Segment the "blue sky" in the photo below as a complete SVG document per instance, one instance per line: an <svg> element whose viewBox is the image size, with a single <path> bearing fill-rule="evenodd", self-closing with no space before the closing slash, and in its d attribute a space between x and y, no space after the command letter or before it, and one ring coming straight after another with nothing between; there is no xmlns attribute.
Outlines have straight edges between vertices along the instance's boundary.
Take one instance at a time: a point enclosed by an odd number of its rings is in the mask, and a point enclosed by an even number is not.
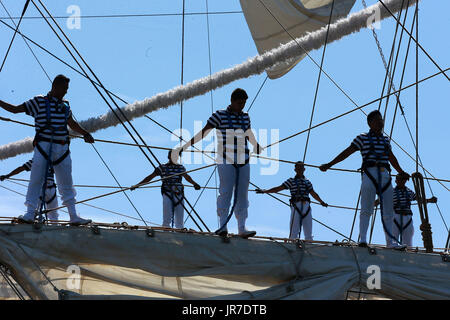
<svg viewBox="0 0 450 320"><path fill-rule="evenodd" d="M68 29L64 18L57 20L83 56L109 90L130 102L143 99L180 85L181 63L181 15L157 17L95 18L81 19L81 29ZM278 80L268 80L250 111L253 129L279 130L279 137L283 138L308 127L318 72L318 68L307 58L286 75ZM357 104L361 105L380 96L385 73L375 42L368 29L327 46L324 68ZM419 149L424 166L438 178L449 179L448 158L448 128L450 92L447 80L442 75L420 84ZM212 65L213 73L240 63L258 54L242 13L209 15ZM0 78L0 99L17 105L36 95L48 93L49 81L20 37L16 38ZM305 163L319 165L329 161L349 144L356 135L367 130L364 113L358 111L312 131ZM82 15L99 15L161 13L182 13L182 1L118 1L45 1L53 16L66 16L69 5L78 5ZM33 49L50 77L63 73L72 79L66 98L70 101L74 115L80 120L106 113L109 109L88 81L32 45ZM420 6L419 40L443 69L448 67L449 42L442 36L449 27L450 2L423 0ZM195 120L206 122L212 111L228 106L230 93L237 87L244 87L252 101L265 78L263 74L235 82L213 92L213 107L209 94L186 101L183 108L183 129L193 133ZM209 75L206 15L187 15L185 19L184 83ZM333 205L355 207L360 185L360 174L330 171L325 174L314 168L307 168L306 175L324 201ZM248 227L257 231L259 235L284 237L288 235L290 209L267 196L250 192ZM136 183L154 170L140 152L133 147L95 143L96 147L122 185L129 186ZM91 146L78 140L71 143L74 184L93 185L115 185L114 180ZM355 107L326 77L322 76L313 124L320 123ZM74 62L42 19L24 19L21 26L22 32L75 67ZM145 189L127 193L146 220L159 225L162 220L162 203L159 189ZM313 205L313 217L348 236L352 225L354 211ZM144 117L133 122L148 144L172 148L177 143L169 134ZM259 162L251 167L251 181L262 188L277 186L294 174L292 165L280 163L277 175L261 175L260 170L269 164ZM207 189L195 208L212 231L217 228L216 193ZM0 216L16 216L24 212L23 197L0 187ZM279 159L295 161L303 158L306 133L279 144ZM134 217L138 215L121 193L89 203L96 206ZM0 146L35 134L32 129L3 121L0 125ZM448 233L436 206L430 204L429 211L435 247L444 247ZM82 216L97 221L143 223L79 204L78 209ZM172 130L178 129L180 122L180 106L176 105L149 115ZM405 116L415 135L415 89L404 90L401 97L405 110ZM415 152L403 119L398 117L393 138L413 156ZM447 225L450 202L447 190L435 181L430 181L431 186ZM389 54L395 25L392 18L382 22L381 29L377 30L385 55ZM94 133L94 138L132 142L124 129L118 126ZM239 1L208 0L209 12L240 11ZM315 240L334 241L343 237L314 222L313 233ZM0 173L6 173L30 159L31 153L0 162ZM405 172L415 172L415 163L394 145L393 150ZM438 69L421 53L419 59L420 79L432 74ZM2 24L0 28L0 56L2 60L13 33ZM107 192L111 189L77 188L78 201ZM415 57L412 50L403 84L415 82ZM13 16L20 15L24 1L1 0ZM186 1L186 12L206 12L206 1ZM359 169L361 159L358 153L336 166L348 169ZM385 243L379 215L375 225L373 243ZM209 168L190 175L203 186L213 169ZM414 245L422 246L417 207L414 216L415 228ZM31 123L33 118L0 111L0 115ZM186 198L193 204L200 192L186 187ZM27 188L3 181L1 185L25 194ZM385 128L390 128L394 106L391 99ZM154 150L160 162L165 162L167 151ZM31 4L25 16L31 17L40 15ZM322 50L310 53L316 61L320 61ZM234 217L229 226L230 232L237 231ZM362 9L361 1L357 0L352 12ZM187 170L198 168L203 164L188 164ZM379 106L374 104L364 109L367 113ZM185 226L197 228L189 219ZM359 218L352 239L357 237ZM0 14L4 22L6 14L1 7ZM400 72L396 72L396 84L398 88ZM16 178L28 179L28 174L24 173ZM208 186L216 186L214 177ZM267 156L274 156L270 148ZM370 5L377 1L365 1Z"/></svg>

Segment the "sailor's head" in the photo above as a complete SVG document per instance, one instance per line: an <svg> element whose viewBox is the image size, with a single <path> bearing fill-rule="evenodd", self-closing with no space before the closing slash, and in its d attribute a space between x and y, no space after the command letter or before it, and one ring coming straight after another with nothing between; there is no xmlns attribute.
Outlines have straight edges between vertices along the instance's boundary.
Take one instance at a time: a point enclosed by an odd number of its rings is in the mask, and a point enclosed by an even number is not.
<svg viewBox="0 0 450 320"><path fill-rule="evenodd" d="M397 173L396 179L395 181L397 186L402 187L404 187L406 183L409 179L409 175L401 173L399 173L398 175Z"/></svg>
<svg viewBox="0 0 450 320"><path fill-rule="evenodd" d="M367 117L367 122L371 130L372 130L378 133L381 133L384 127L384 122L383 118L381 114L378 110L373 110L375 111L370 112Z"/></svg>
<svg viewBox="0 0 450 320"><path fill-rule="evenodd" d="M240 88L237 88L232 92L231 97L231 109L236 112L241 112L245 106L245 104L248 98L246 91Z"/></svg>
<svg viewBox="0 0 450 320"><path fill-rule="evenodd" d="M168 158L169 162L175 164L177 163L179 158L179 154L174 150L170 150L168 153Z"/></svg>
<svg viewBox="0 0 450 320"><path fill-rule="evenodd" d="M52 87L51 92L53 96L59 99L63 99L68 90L69 86L70 79L65 76L61 74L58 74L54 79L52 83Z"/></svg>
<svg viewBox="0 0 450 320"><path fill-rule="evenodd" d="M303 176L305 170L304 163L301 161L297 161L295 164L295 171L297 175L302 176Z"/></svg>

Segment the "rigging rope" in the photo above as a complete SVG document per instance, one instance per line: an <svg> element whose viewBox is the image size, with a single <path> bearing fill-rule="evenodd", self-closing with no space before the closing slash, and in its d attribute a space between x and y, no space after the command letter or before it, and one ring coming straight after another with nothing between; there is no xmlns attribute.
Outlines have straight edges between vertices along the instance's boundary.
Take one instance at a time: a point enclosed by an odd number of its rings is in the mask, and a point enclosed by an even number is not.
<svg viewBox="0 0 450 320"><path fill-rule="evenodd" d="M311 128L314 114L316 105L319 87L322 71L325 55L327 45L328 41L329 32L332 19L333 12L335 3L335 0L333 0L330 12L329 22L328 23L326 36L322 54L321 62L320 64L318 77L316 86L315 91L314 99L310 119L309 128ZM304 153L302 162L305 162L307 150L309 142L310 134L311 130L308 130Z"/></svg>

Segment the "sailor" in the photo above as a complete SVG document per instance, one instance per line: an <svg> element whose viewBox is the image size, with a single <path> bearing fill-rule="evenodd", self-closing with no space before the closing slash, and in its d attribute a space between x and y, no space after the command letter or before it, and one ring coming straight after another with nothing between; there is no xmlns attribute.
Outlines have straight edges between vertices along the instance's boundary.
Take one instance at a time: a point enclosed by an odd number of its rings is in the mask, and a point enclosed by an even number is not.
<svg viewBox="0 0 450 320"><path fill-rule="evenodd" d="M411 201L417 200L416 194L404 184L409 180L409 175L404 175L398 174L396 177L396 186L393 191L394 220L393 233L394 237L409 247L412 247L412 241L414 233L413 219L412 218ZM425 201L428 203L437 203L437 198L433 196ZM379 199L377 199L374 204L379 206Z"/></svg>
<svg viewBox="0 0 450 320"><path fill-rule="evenodd" d="M289 239L295 239L300 238L300 234L303 226L305 240L313 240L312 231L312 210L311 210L309 194L320 203L324 207L328 206L314 190L311 183L304 175L305 168L303 162L299 161L295 163L295 171L296 175L292 178L290 178L277 187L265 190L257 190L256 192L260 194L267 193L276 193L289 188L291 195L290 204L291 208L290 227Z"/></svg>
<svg viewBox="0 0 450 320"><path fill-rule="evenodd" d="M247 238L256 234L256 232L247 230L245 225L248 214L248 192L250 173L248 141L253 145L253 149L258 155L262 150L257 142L251 129L251 124L249 114L242 111L248 98L247 93L242 88L237 88L232 92L230 105L225 109L217 111L211 115L203 129L195 135L192 139L176 151L179 152L186 149L206 137L212 129L216 129L218 145L217 146L217 157L216 159L220 182L219 189L219 195L217 199L217 212L219 219L219 229L215 232L221 236L226 236L228 232L227 224L233 213L233 210L237 220L239 237ZM234 193L234 198L231 212L230 210L231 200Z"/></svg>
<svg viewBox="0 0 450 320"><path fill-rule="evenodd" d="M58 201L56 191L56 186L53 168L49 167L49 172L47 176L47 184L45 192L45 196L44 200L46 205L46 209L50 210L58 207ZM3 181L12 177L24 171L31 171L33 161L32 159L21 165L23 166L18 167L9 173L5 175L0 176L0 181ZM53 222L57 222L59 216L56 210L51 211L47 212L47 219Z"/></svg>
<svg viewBox="0 0 450 320"><path fill-rule="evenodd" d="M163 198L163 227L172 227L183 229L184 227L184 187L182 183L182 179L183 177L194 186L195 190L199 190L201 189L200 185L193 180L190 175L186 173L186 168L182 165L177 163L179 158L178 153L169 151L168 156L168 162L159 166L148 176L136 185L132 186L130 190L134 190L141 185L149 182L159 175L162 179L161 193Z"/></svg>
<svg viewBox="0 0 450 320"><path fill-rule="evenodd" d="M69 148L69 135L67 126L84 137L85 142L94 143L94 138L74 120L67 100L63 100L69 86L69 79L63 75L58 75L53 79L51 91L46 96L40 95L18 106L14 106L0 100L0 107L12 113L20 113L24 112L35 119L36 135L34 141L34 152L29 185L26 197L27 213L18 220L23 223L33 223L38 209L39 198L45 193L45 183L49 168L53 167L58 185L58 189L62 199L62 204L68 208L71 225L86 225L92 220L82 218L77 214L75 206L75 192L72 179L72 163Z"/></svg>
<svg viewBox="0 0 450 320"><path fill-rule="evenodd" d="M320 166L320 170L324 172L336 164L342 161L358 150L360 151L363 159L362 168L361 201L360 224L360 236L359 245L363 247L367 246L367 232L371 215L374 209L373 205L377 193L382 200L381 204L382 222L385 233L387 248L402 249L406 247L398 243L394 238L392 233L393 229L393 192L390 173L390 164L396 169L399 174L407 175L400 166L397 159L392 151L389 138L383 135L384 121L380 112L376 110L370 113L367 117L367 122L370 129L368 133L364 133L357 136L349 146L330 162Z"/></svg>

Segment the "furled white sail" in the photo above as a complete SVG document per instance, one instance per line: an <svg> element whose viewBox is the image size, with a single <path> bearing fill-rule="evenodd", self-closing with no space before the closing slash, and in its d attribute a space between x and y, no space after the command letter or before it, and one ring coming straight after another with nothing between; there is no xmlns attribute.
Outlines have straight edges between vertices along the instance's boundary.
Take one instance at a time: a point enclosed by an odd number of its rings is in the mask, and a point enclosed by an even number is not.
<svg viewBox="0 0 450 320"><path fill-rule="evenodd" d="M325 27L307 34L302 37L257 56L253 57L238 65L192 82L172 89L141 101L137 101L121 108L129 120L143 116L148 113L156 111L195 97L224 86L234 81L259 74L281 62L291 59L296 59L304 53L321 48L326 38L327 28ZM331 25L328 38L330 43L338 40L350 34L358 32L362 29L369 27L368 22L372 21L374 12L378 12L377 18L381 20L391 17L390 13L378 2L368 8L352 14L345 18L339 20ZM80 122L87 131L93 132L115 126L120 123L115 114L111 111L105 114L93 117ZM33 151L32 139L28 138L23 140L0 146L0 160L2 160ZM404 1L400 0L385 0L384 2L391 12L395 13L409 6L415 5L419 0Z"/></svg>
<svg viewBox="0 0 450 320"><path fill-rule="evenodd" d="M163 231L155 231L152 238L143 230L127 230L101 229L96 234L88 227L44 226L38 233L31 225L13 225L2 224L0 228L0 262L12 271L17 282L33 299L58 299L58 293L55 288L67 299L148 299L152 298L219 299L345 299L348 289L356 288L392 299L450 299L450 265L438 253L400 252L389 249L379 248L372 254L366 249L345 244L341 246L331 243L303 243L301 248L297 244L262 240L247 240L239 238L231 238L229 243L223 242L221 237L201 234ZM0 285L0 296L9 292Z"/></svg>
<svg viewBox="0 0 450 320"><path fill-rule="evenodd" d="M258 51L260 55L289 42L296 38L300 38L308 33L316 31L328 24L330 15L332 10L332 23L343 17L347 16L356 1L354 0L251 0L240 0L241 6L251 33ZM306 54L302 54L287 61L278 64L266 70L268 76L272 79L279 78L291 70Z"/></svg>

